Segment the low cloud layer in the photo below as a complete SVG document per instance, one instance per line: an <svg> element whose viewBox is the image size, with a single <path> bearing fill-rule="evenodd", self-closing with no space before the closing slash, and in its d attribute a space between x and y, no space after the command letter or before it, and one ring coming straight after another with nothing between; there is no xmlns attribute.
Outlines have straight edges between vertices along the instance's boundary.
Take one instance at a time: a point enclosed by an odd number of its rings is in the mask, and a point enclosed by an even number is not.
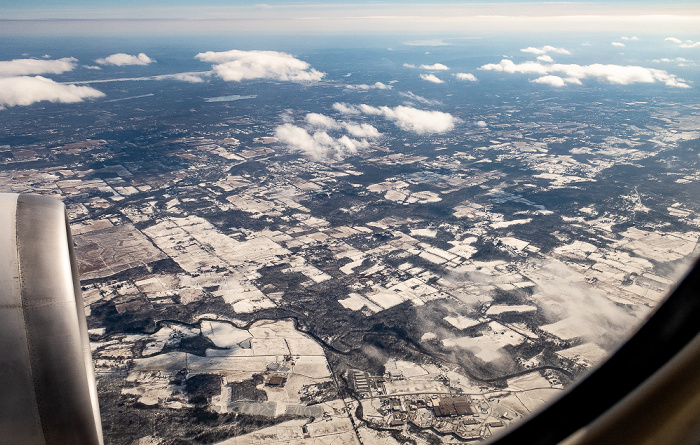
<svg viewBox="0 0 700 445"><path fill-rule="evenodd" d="M432 74L421 74L420 77L421 79L432 83L435 83L440 84L445 82L436 76Z"/></svg>
<svg viewBox="0 0 700 445"><path fill-rule="evenodd" d="M203 74L199 73L178 73L171 75L165 76L161 76L156 80L166 79L170 79L177 80L190 83L204 83L203 76L209 75L206 73Z"/></svg>
<svg viewBox="0 0 700 445"><path fill-rule="evenodd" d="M695 48L700 47L700 41L696 41L688 40L683 41L680 39L673 37L668 37L663 40L678 44L680 48Z"/></svg>
<svg viewBox="0 0 700 445"><path fill-rule="evenodd" d="M450 68L440 63L436 63L431 65L426 65L424 64L419 66L419 68L427 70L435 70L440 71L449 70Z"/></svg>
<svg viewBox="0 0 700 445"><path fill-rule="evenodd" d="M457 120L451 114L438 111L432 111L422 110L407 106L388 107L386 106L378 107L362 104L357 106L340 103L335 103L332 108L344 114L364 114L381 116L391 121L399 128L419 134L434 133L443 133L452 130Z"/></svg>
<svg viewBox="0 0 700 445"><path fill-rule="evenodd" d="M16 59L9 61L0 61L0 76L6 77L45 74L59 74L74 70L78 60L72 57L67 57L55 60L35 59Z"/></svg>
<svg viewBox="0 0 700 445"><path fill-rule="evenodd" d="M677 57L672 59L669 58L653 59L652 62L657 63L673 63L678 64L676 65L680 67L689 66L696 66L695 62L692 61L688 59L681 57Z"/></svg>
<svg viewBox="0 0 700 445"><path fill-rule="evenodd" d="M275 137L289 148L302 153L316 160L332 159L337 160L356 154L363 149L369 148L371 144L369 140L379 138L382 134L370 124L336 120L331 117L316 113L308 113L305 117L303 126L286 123L277 127L275 131Z"/></svg>
<svg viewBox="0 0 700 445"><path fill-rule="evenodd" d="M291 55L286 53L273 51L252 51L233 50L224 52L211 52L199 53L195 57L202 61L214 63L213 70L217 76L227 81L238 81L256 79L268 79L303 83L320 81L326 74L313 69L307 62L295 58Z"/></svg>
<svg viewBox="0 0 700 445"><path fill-rule="evenodd" d="M530 47L522 49L521 48L521 52L531 53L533 54L540 55L550 53L567 54L571 54L569 50L548 45L538 48L534 47Z"/></svg>
<svg viewBox="0 0 700 445"><path fill-rule="evenodd" d="M440 63L436 63L431 65L424 64L417 66L413 64L405 63L402 65L407 68L416 68L425 70L436 71L443 71L450 70L450 68L445 65Z"/></svg>
<svg viewBox="0 0 700 445"><path fill-rule="evenodd" d="M422 96L416 94L410 91L405 92L400 92L399 94L404 97L408 98L410 100L416 101L428 105L442 105L441 101L434 99L429 99Z"/></svg>
<svg viewBox="0 0 700 445"><path fill-rule="evenodd" d="M59 103L72 103L81 102L85 99L90 98L97 98L105 96L102 92L87 86L81 86L62 84L41 76L18 76L12 77L0 78L0 109L20 105L30 105L37 102L44 101Z"/></svg>
<svg viewBox="0 0 700 445"><path fill-rule="evenodd" d="M388 85L381 82L375 82L375 83L371 85L367 84L352 85L348 85L344 86L348 89L357 90L362 90L379 89L384 90L394 88L390 85Z"/></svg>
<svg viewBox="0 0 700 445"><path fill-rule="evenodd" d="M471 73L455 73L454 76L459 80L469 81L473 82L477 81L477 78Z"/></svg>
<svg viewBox="0 0 700 445"><path fill-rule="evenodd" d="M634 66L630 66L598 64L585 65L571 64L545 64L537 62L525 62L517 64L510 60L504 59L497 64L491 64L483 65L480 70L503 72L513 74L536 74L542 76L533 80L533 82L549 84L555 86L563 86L573 84L582 84L582 80L592 78L612 84L625 85L637 83L651 83L660 82L672 87L687 88L691 87L684 80L663 70Z"/></svg>
<svg viewBox="0 0 700 445"><path fill-rule="evenodd" d="M124 66L135 65L139 65L143 66L156 62L144 53L140 53L137 55L131 55L123 53L116 53L104 58L95 59L97 64L104 65Z"/></svg>
<svg viewBox="0 0 700 445"><path fill-rule="evenodd" d="M556 87L561 87L566 86L566 82L560 77L551 75L547 75L531 80L535 83L545 84Z"/></svg>
<svg viewBox="0 0 700 445"><path fill-rule="evenodd" d="M637 309L627 309L617 305L607 298L605 293L589 285L583 281L576 281L580 276L572 273L566 264L556 261L549 261L542 265L542 272L557 278L537 286L533 297L548 319L554 322L566 319L567 328L588 341L592 341L604 347L610 347L611 340L624 338L629 330L639 321L635 314Z"/></svg>
<svg viewBox="0 0 700 445"><path fill-rule="evenodd" d="M344 130L349 134L355 137L370 138L377 138L381 136L381 134L374 126L364 123L356 123L344 121L338 121L328 116L318 113L308 113L305 117L305 121L311 126L318 129L327 130Z"/></svg>

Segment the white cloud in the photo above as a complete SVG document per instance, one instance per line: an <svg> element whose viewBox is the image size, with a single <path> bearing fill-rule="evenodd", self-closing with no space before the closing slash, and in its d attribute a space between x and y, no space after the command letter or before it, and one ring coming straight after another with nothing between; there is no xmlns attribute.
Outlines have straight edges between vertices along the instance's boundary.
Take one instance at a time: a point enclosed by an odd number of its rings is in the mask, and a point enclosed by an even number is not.
<svg viewBox="0 0 700 445"><path fill-rule="evenodd" d="M574 278L577 274L573 274L567 265L556 260L552 260L542 264L541 274L557 277L543 285L538 286L536 292L538 305L549 320L556 321L567 319L567 327L582 336L589 341L605 342L605 337L612 338L624 338L629 329L640 321L634 316L634 309L615 304L600 290Z"/></svg>
<svg viewBox="0 0 700 445"><path fill-rule="evenodd" d="M438 100L432 99L428 99L422 96L416 94L410 91L406 92L400 92L399 94L404 97L420 102L427 105L440 105L443 103Z"/></svg>
<svg viewBox="0 0 700 445"><path fill-rule="evenodd" d="M426 65L424 64L419 66L420 69L429 70L436 70L438 71L449 70L450 68L443 64L439 63L436 63L432 65Z"/></svg>
<svg viewBox="0 0 700 445"><path fill-rule="evenodd" d="M420 78L426 81L439 84L443 83L445 82L432 74L420 74Z"/></svg>
<svg viewBox="0 0 700 445"><path fill-rule="evenodd" d="M651 60L656 63L664 62L667 63L673 62L684 63L690 63L691 61L685 58L681 57L677 57L673 59L665 58Z"/></svg>
<svg viewBox="0 0 700 445"><path fill-rule="evenodd" d="M678 44L680 48L691 48L700 47L700 41L695 41L689 40L683 41L677 38L673 37L668 37L663 40Z"/></svg>
<svg viewBox="0 0 700 445"><path fill-rule="evenodd" d="M395 123L400 128L420 134L429 133L443 133L453 129L456 120L451 114L437 111L427 111L405 106L398 106L393 108L385 107L380 108L384 116Z"/></svg>
<svg viewBox="0 0 700 445"><path fill-rule="evenodd" d="M81 102L87 98L96 98L106 96L102 92L87 86L81 86L62 84L41 76L30 77L28 76L12 77L0 78L0 108L22 105L29 105L37 102L44 101L63 103L72 103Z"/></svg>
<svg viewBox="0 0 700 445"><path fill-rule="evenodd" d="M547 84L556 87L562 87L566 85L565 80L560 77L552 75L547 75L531 80L535 83Z"/></svg>
<svg viewBox="0 0 700 445"><path fill-rule="evenodd" d="M113 65L117 66L138 65L147 65L156 61L149 57L144 53L140 53L136 56L123 53L116 53L104 58L95 59L97 64L104 65Z"/></svg>
<svg viewBox="0 0 700 445"><path fill-rule="evenodd" d="M9 61L0 61L0 76L18 76L44 74L60 74L74 69L78 59L70 57L53 60L27 59L16 59Z"/></svg>
<svg viewBox="0 0 700 445"><path fill-rule="evenodd" d="M339 128L340 126L336 120L330 117L317 113L308 113L305 117L306 122L313 127L323 129L328 129Z"/></svg>
<svg viewBox="0 0 700 445"><path fill-rule="evenodd" d="M478 79L471 73L455 73L454 75L457 79L462 80L475 82Z"/></svg>
<svg viewBox="0 0 700 445"><path fill-rule="evenodd" d="M486 64L479 68L481 70L500 71L510 73L518 73L527 74L532 73L544 75L548 73L548 67L535 62L526 62L519 64L515 64L512 60L504 59L497 64Z"/></svg>
<svg viewBox="0 0 700 445"><path fill-rule="evenodd" d="M440 63L436 63L431 65L422 64L422 65L417 66L414 64L405 63L404 62L403 67L408 68L416 68L426 70L439 71L443 71L451 69L445 65Z"/></svg>
<svg viewBox="0 0 700 445"><path fill-rule="evenodd" d="M381 133L373 126L365 123L359 124L351 122L340 122L330 117L317 113L308 113L305 117L307 129L287 122L275 129L275 136L292 150L300 152L315 159L342 159L347 156L356 154L359 150L369 148L370 142L366 139L374 139L380 137ZM329 132L344 131L348 133L333 137Z"/></svg>
<svg viewBox="0 0 700 445"><path fill-rule="evenodd" d="M179 73L177 74L168 75L162 76L157 76L158 80L165 79L164 78L177 80L192 83L204 83L202 76L207 74Z"/></svg>
<svg viewBox="0 0 700 445"><path fill-rule="evenodd" d="M83 65L83 69L84 68L91 70L101 70L101 67L92 65Z"/></svg>
<svg viewBox="0 0 700 445"><path fill-rule="evenodd" d="M362 111L360 110L356 107L343 103L334 103L332 107L333 107L333 109L343 114L357 115L362 114Z"/></svg>
<svg viewBox="0 0 700 445"><path fill-rule="evenodd" d="M540 48L530 47L522 49L521 48L521 52L531 53L539 55L548 53L550 52L562 54L571 54L569 51L563 48L559 48L548 45L546 45Z"/></svg>
<svg viewBox="0 0 700 445"><path fill-rule="evenodd" d="M363 138L377 138L381 136L381 133L373 126L369 124L364 123L358 124L347 122L345 122L342 124L345 129L351 136Z"/></svg>
<svg viewBox="0 0 700 445"><path fill-rule="evenodd" d="M625 47L626 45L624 43L620 42L611 42L611 45L617 47Z"/></svg>
<svg viewBox="0 0 700 445"><path fill-rule="evenodd" d="M370 85L366 84L352 85L346 85L345 87L348 89L362 90L379 89L384 90L394 88L390 85L388 85L381 82L375 82L374 84Z"/></svg>
<svg viewBox="0 0 700 445"><path fill-rule="evenodd" d="M560 78L567 84L581 84L581 80L588 78L594 78L598 80L614 84L626 85L637 83L650 83L661 82L673 87L690 88L686 81L662 70L637 66L630 66L595 64L588 65L566 64L551 64L545 65L535 62L527 62L516 64L509 60L505 59L497 64L490 64L484 65L478 69L504 72L508 73L537 74L544 76L561 74ZM560 83L553 79L539 80L540 83Z"/></svg>
<svg viewBox="0 0 700 445"><path fill-rule="evenodd" d="M213 70L222 79L228 81L239 81L251 79L269 79L302 83L320 81L326 74L313 69L307 62L295 58L291 55L286 53L273 51L252 51L232 50L224 52L211 52L199 53L195 57L200 60L214 63Z"/></svg>
<svg viewBox="0 0 700 445"><path fill-rule="evenodd" d="M542 62L546 62L550 63L555 61L553 59L551 56L544 54L546 55L541 55L536 58L538 61Z"/></svg>
<svg viewBox="0 0 700 445"><path fill-rule="evenodd" d="M375 107L365 104L360 104L358 108L363 113L370 115L379 115L383 114L382 110L379 108Z"/></svg>
<svg viewBox="0 0 700 445"><path fill-rule="evenodd" d="M630 36L622 36L621 39L624 40L635 40L633 41L639 40L638 37L634 36L628 37Z"/></svg>
<svg viewBox="0 0 700 445"><path fill-rule="evenodd" d="M476 125L479 127L487 127L487 123L485 121L481 120L480 120L476 122Z"/></svg>
<svg viewBox="0 0 700 445"><path fill-rule="evenodd" d="M302 153L315 159L336 158L341 158L347 153L353 154L357 152L357 145L345 135L343 140L333 138L324 131L317 131L311 134L304 128L288 123L279 126L275 130L275 137L282 143L286 145L291 149Z"/></svg>
<svg viewBox="0 0 700 445"><path fill-rule="evenodd" d="M361 104L357 106L340 103L335 103L333 108L346 114L354 114L365 113L363 114L382 116L391 121L397 126L402 129L420 134L431 133L442 133L452 130L455 124L458 120L450 114L443 112L422 110L407 106L388 107L386 106L376 107L365 104Z"/></svg>

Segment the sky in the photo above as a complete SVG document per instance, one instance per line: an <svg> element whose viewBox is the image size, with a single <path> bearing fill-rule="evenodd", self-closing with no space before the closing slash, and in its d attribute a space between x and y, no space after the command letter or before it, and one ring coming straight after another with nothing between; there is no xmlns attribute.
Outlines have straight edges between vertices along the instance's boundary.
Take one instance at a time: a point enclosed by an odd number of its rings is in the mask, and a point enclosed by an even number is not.
<svg viewBox="0 0 700 445"><path fill-rule="evenodd" d="M618 32L644 30L648 32L662 32L669 31L695 33L700 27L700 2L674 1L661 2L648 0L591 2L587 1L546 2L529 0L485 2L429 3L422 1L383 2L371 1L338 2L318 1L272 1L264 3L239 1L209 0L196 3L183 0L54 0L50 1L28 0L0 0L0 24L4 34L101 33L127 33L140 31L148 33L191 32L269 33L273 34L294 33L348 34L359 33L381 34L386 33L462 33L466 31L485 32L587 31Z"/></svg>

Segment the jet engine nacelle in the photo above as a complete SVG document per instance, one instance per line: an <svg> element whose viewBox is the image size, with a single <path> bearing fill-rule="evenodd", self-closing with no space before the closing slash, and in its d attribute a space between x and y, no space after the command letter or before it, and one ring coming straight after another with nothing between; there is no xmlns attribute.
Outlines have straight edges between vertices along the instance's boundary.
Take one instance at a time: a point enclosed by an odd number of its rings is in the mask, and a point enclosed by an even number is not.
<svg viewBox="0 0 700 445"><path fill-rule="evenodd" d="M64 205L59 201L46 197L12 194L0 194L0 329L0 444L103 444L96 387L83 304L71 238Z"/></svg>

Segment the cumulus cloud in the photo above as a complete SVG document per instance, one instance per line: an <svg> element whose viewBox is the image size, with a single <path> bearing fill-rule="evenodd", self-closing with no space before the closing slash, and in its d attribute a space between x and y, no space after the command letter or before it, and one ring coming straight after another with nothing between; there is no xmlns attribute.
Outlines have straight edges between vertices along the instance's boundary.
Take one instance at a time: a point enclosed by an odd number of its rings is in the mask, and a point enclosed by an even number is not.
<svg viewBox="0 0 700 445"><path fill-rule="evenodd" d="M478 80L477 79L472 73L455 73L454 75L457 79L462 80L474 82Z"/></svg>
<svg viewBox="0 0 700 445"><path fill-rule="evenodd" d="M678 46L681 48L695 48L700 47L700 41L686 40L684 41L680 39L673 37L668 37L663 40L679 45Z"/></svg>
<svg viewBox="0 0 700 445"><path fill-rule="evenodd" d="M364 114L381 116L391 121L399 128L419 134L434 133L443 133L452 130L455 124L458 120L450 114L446 112L422 110L412 107L406 106L388 107L386 106L376 107L364 104L356 106L345 104L334 104L334 109L339 110L346 110L351 114L363 113Z"/></svg>
<svg viewBox="0 0 700 445"><path fill-rule="evenodd" d="M679 45L680 48L693 48L700 47L700 41L687 40L683 41L677 38L673 37L668 37L663 40L668 41Z"/></svg>
<svg viewBox="0 0 700 445"><path fill-rule="evenodd" d="M561 77L552 75L547 75L531 80L535 83L547 84L556 87L562 87L566 85L565 81Z"/></svg>
<svg viewBox="0 0 700 445"><path fill-rule="evenodd" d="M364 123L358 124L347 122L345 122L342 124L344 128L351 136L363 138L377 138L381 136L381 133L373 126L369 124Z"/></svg>
<svg viewBox="0 0 700 445"><path fill-rule="evenodd" d="M320 81L326 74L313 69L307 62L295 58L291 55L286 53L273 51L254 51L232 50L224 52L211 52L199 53L195 57L200 60L213 63L213 71L222 79L228 81L239 81L253 79L267 79L296 82L300 83Z"/></svg>
<svg viewBox="0 0 700 445"><path fill-rule="evenodd" d="M369 141L352 139L345 135L338 138L334 138L324 131L317 131L312 134L304 128L288 123L279 126L275 130L275 137L281 142L287 145L290 149L301 152L306 155L318 160L323 159L341 159L348 155L356 154L358 150L369 147Z"/></svg>
<svg viewBox="0 0 700 445"><path fill-rule="evenodd" d="M443 64L439 63L436 63L432 65L426 65L424 64L419 66L420 69L429 70L436 70L438 71L449 70L450 68Z"/></svg>
<svg viewBox="0 0 700 445"><path fill-rule="evenodd" d="M7 107L22 105L28 105L42 101L48 101L56 103L72 103L81 102L87 98L96 98L106 96L102 92L87 86L81 86L62 84L41 76L19 76L15 77L10 77L0 78L0 109Z"/></svg>
<svg viewBox="0 0 700 445"><path fill-rule="evenodd" d="M392 121L400 128L420 134L429 133L443 133L453 129L456 120L451 114L443 112L422 110L411 107L402 106L398 106L393 108L385 107L380 107L383 116Z"/></svg>
<svg viewBox="0 0 700 445"><path fill-rule="evenodd" d="M409 99L414 100L427 105L441 105L442 103L441 101L433 99L428 99L422 96L416 94L410 91L406 92L399 92L400 95Z"/></svg>
<svg viewBox="0 0 700 445"><path fill-rule="evenodd" d="M634 36L621 36L621 39L624 40L635 40L633 41L639 40L638 37Z"/></svg>
<svg viewBox="0 0 700 445"><path fill-rule="evenodd" d="M363 114L362 113L359 109L353 106L342 103L334 103L332 107L335 110L342 114L355 115Z"/></svg>
<svg viewBox="0 0 700 445"><path fill-rule="evenodd" d="M104 65L124 66L131 65L147 65L156 61L149 57L144 53L140 53L137 55L131 55L123 53L116 53L104 58L95 59L97 64Z"/></svg>
<svg viewBox="0 0 700 445"><path fill-rule="evenodd" d="M28 59L16 59L9 61L0 61L0 76L6 77L15 76L21 76L43 74L60 74L74 69L78 60L72 57L68 57L54 60Z"/></svg>
<svg viewBox="0 0 700 445"><path fill-rule="evenodd" d="M423 80L430 82L440 84L445 82L432 74L420 74L420 78Z"/></svg>
<svg viewBox="0 0 700 445"><path fill-rule="evenodd" d="M679 67L680 66L695 66L695 63L690 60L687 59L682 57L677 57L673 59L667 58L655 59L651 60L655 63L677 63Z"/></svg>
<svg viewBox="0 0 700 445"><path fill-rule="evenodd" d="M364 123L359 124L353 122L339 121L319 113L308 113L305 117L306 128L290 123L286 123L275 128L275 137L294 151L298 151L317 160L326 159L342 159L347 156L356 154L359 150L368 148L370 144L369 139L380 138L381 134L374 126ZM335 137L328 133L336 133ZM343 132L348 133L338 135Z"/></svg>
<svg viewBox="0 0 700 445"><path fill-rule="evenodd" d="M553 58L551 56L544 54L546 55L541 55L536 58L538 61L543 62L550 63L554 62Z"/></svg>
<svg viewBox="0 0 700 445"><path fill-rule="evenodd" d="M328 129L339 128L340 126L336 120L328 116L318 113L308 113L305 117L305 121L310 125L315 128Z"/></svg>
<svg viewBox="0 0 700 445"><path fill-rule="evenodd" d="M661 82L671 87L690 88L686 81L674 75L662 70L637 66L630 66L598 64L585 65L571 64L551 64L545 65L535 62L527 62L516 64L510 60L504 59L497 64L490 64L484 65L478 69L511 73L536 74L547 80L540 80L539 83L560 83L555 79L547 78L547 76L557 76L566 84L581 84L583 79L592 78L613 84L626 85L637 83L650 83Z"/></svg>
<svg viewBox="0 0 700 445"><path fill-rule="evenodd" d="M348 85L344 86L348 89L359 90L382 89L381 90L391 89L394 88L390 85L385 84L381 82L375 82L374 84L370 85L366 84L352 85Z"/></svg>
<svg viewBox="0 0 700 445"><path fill-rule="evenodd" d="M620 42L614 42L616 41L612 42L611 41L611 45L615 47L625 47L626 45L624 43Z"/></svg>
<svg viewBox="0 0 700 445"><path fill-rule="evenodd" d="M487 123L485 121L481 120L480 120L476 122L476 125L479 127L483 127L481 128L487 127Z"/></svg>
<svg viewBox="0 0 700 445"><path fill-rule="evenodd" d="M500 71L508 73L537 74L546 75L549 67L536 62L525 62L520 64L516 64L512 61L507 59L503 59L497 64L487 64L480 67L479 70L496 71Z"/></svg>
<svg viewBox="0 0 700 445"><path fill-rule="evenodd" d="M426 70L439 71L443 71L451 69L445 65L440 63L436 63L431 65L424 64L417 66L414 64L404 63L403 66L407 68L416 68Z"/></svg>
<svg viewBox="0 0 700 445"><path fill-rule="evenodd" d="M521 53L522 52L530 53L538 55L545 54L551 52L561 54L571 54L569 51L563 48L558 48L550 45L546 45L540 48L532 47L521 49Z"/></svg>
<svg viewBox="0 0 700 445"><path fill-rule="evenodd" d="M165 78L182 81L192 83L204 83L202 76L207 74L206 73L202 74L196 73L198 74L192 73L178 73L170 75L162 76L156 76L158 77Z"/></svg>

